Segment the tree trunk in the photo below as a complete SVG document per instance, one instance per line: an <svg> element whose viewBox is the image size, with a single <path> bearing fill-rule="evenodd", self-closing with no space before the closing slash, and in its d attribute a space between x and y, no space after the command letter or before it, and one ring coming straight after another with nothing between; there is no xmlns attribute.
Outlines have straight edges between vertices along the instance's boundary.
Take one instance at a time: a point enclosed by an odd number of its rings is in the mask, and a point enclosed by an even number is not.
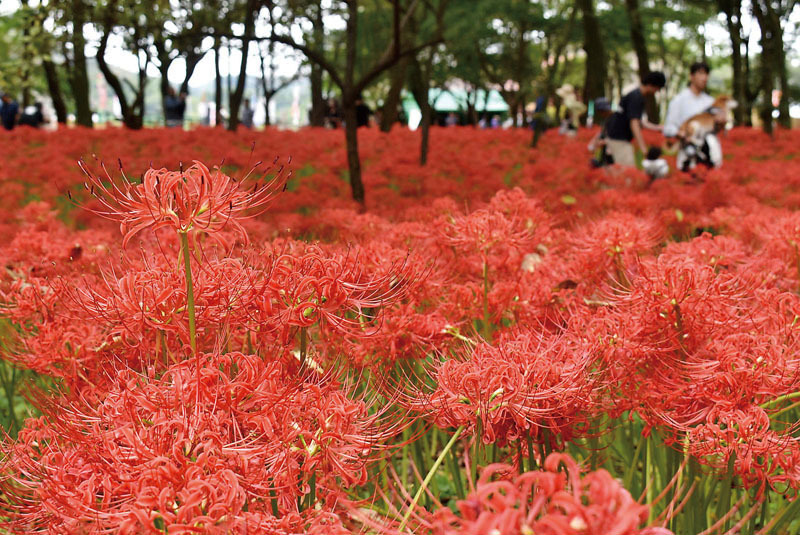
<svg viewBox="0 0 800 535"><path fill-rule="evenodd" d="M650 72L649 59L638 0L626 0L626 5L630 21L630 29L631 39L636 55L639 67L639 74L642 78ZM649 120L655 123L659 123L659 116L657 104L654 95L649 95L645 98L646 112Z"/></svg>
<svg viewBox="0 0 800 535"><path fill-rule="evenodd" d="M107 64L105 58L105 53L111 29L110 21L106 21L103 37L101 38L100 45L97 52L96 59L99 68L107 82L113 89L119 101L122 115L122 120L126 127L136 130L142 128L143 124L144 96L146 77L146 70L148 62L146 61L144 67L139 64L139 86L136 90L136 94L133 103L129 102L127 98L121 81L111 70ZM138 49L137 50L137 59L139 58Z"/></svg>
<svg viewBox="0 0 800 535"><path fill-rule="evenodd" d="M390 88L384 103L380 127L381 131L385 132L389 132L396 121L398 117L398 106L400 105L401 93L404 84L408 62L408 55L397 63L390 71Z"/></svg>
<svg viewBox="0 0 800 535"><path fill-rule="evenodd" d="M272 73L270 73L270 83L268 84L267 74L265 64L265 60L260 45L259 48L259 54L261 62L261 84L265 102L264 104L265 120L265 126L271 126L271 121L269 107L271 99L274 93L271 89L272 81ZM270 50L270 62L272 55L272 50ZM270 48L272 47L272 43L270 43Z"/></svg>
<svg viewBox="0 0 800 535"><path fill-rule="evenodd" d="M731 54L733 77L733 96L739 105L733 111L736 126L744 124L744 116L746 105L746 81L741 51L742 41L741 8L741 0L718 0L718 7L726 16L726 22L731 41L732 54Z"/></svg>
<svg viewBox="0 0 800 535"><path fill-rule="evenodd" d="M603 96L607 67L605 50L599 25L594 8L594 0L577 0L577 5L581 9L583 17L584 41L584 48L586 55L585 87L584 95L586 102Z"/></svg>
<svg viewBox="0 0 800 535"><path fill-rule="evenodd" d="M365 193L361 175L360 157L358 148L357 121L355 102L354 94L349 96L351 97L343 99L343 116L345 123L345 128L346 148L349 171L349 178L351 189L353 199L363 206L365 205Z"/></svg>
<svg viewBox="0 0 800 535"><path fill-rule="evenodd" d="M234 93L230 99L229 105L230 109L229 130L234 131L237 129L239 122L239 110L242 100L247 76L246 73L246 67L248 59L250 42L254 33L255 21L256 1L250 0L247 5L247 11L244 24L244 34L242 38L242 57L240 65L236 88Z"/></svg>
<svg viewBox="0 0 800 535"><path fill-rule="evenodd" d="M780 31L778 45L780 45L776 47L775 64L781 95L778 107L779 115L778 122L782 128L790 129L792 125L790 113L789 98L791 89L789 84L786 61L786 55L783 43L782 29L779 20L775 22L776 28Z"/></svg>
<svg viewBox="0 0 800 535"><path fill-rule="evenodd" d="M59 83L56 65L52 61L45 59L43 65L49 92L52 100L58 123L62 124L66 124L67 120L67 110L61 89Z"/></svg>
<svg viewBox="0 0 800 535"><path fill-rule="evenodd" d="M186 54L185 60L186 64L186 71L183 82L180 87L180 93L188 94L189 90L189 83L198 63L200 62L205 55L205 52L199 53L191 51Z"/></svg>
<svg viewBox="0 0 800 535"><path fill-rule="evenodd" d="M743 75L744 79L745 96L745 100L743 104L744 110L744 126L753 127L752 114L754 104L758 94L758 90L752 90L750 85L751 73L749 51L749 38L743 38L744 48L743 61L744 67L744 71Z"/></svg>
<svg viewBox="0 0 800 535"><path fill-rule="evenodd" d="M420 124L421 136L419 161L422 166L426 165L429 149L429 137L432 115L432 110L428 96L429 90L429 82L417 58L413 58L410 62L409 67L409 88L421 112L421 120Z"/></svg>
<svg viewBox="0 0 800 535"><path fill-rule="evenodd" d="M170 85L168 77L168 71L172 61L167 50L164 42L160 42L155 45L159 61L160 81L160 87L162 111L165 126L167 113L166 106L166 98L167 98Z"/></svg>
<svg viewBox="0 0 800 535"><path fill-rule="evenodd" d="M222 79L220 71L220 51L221 47L219 38L215 38L214 44L215 66L215 126L222 126L222 117L221 113L222 99Z"/></svg>
<svg viewBox="0 0 800 535"><path fill-rule="evenodd" d="M773 11L768 0L752 0L752 11L758 22L761 30L761 45L762 51L761 58L761 90L762 104L759 114L763 123L762 127L765 133L772 135L773 131L773 121L772 114L773 110L772 99L772 94L775 87L776 66L781 55L778 49L783 45L774 27L772 15ZM780 29L780 24L778 20L778 32Z"/></svg>
<svg viewBox="0 0 800 535"><path fill-rule="evenodd" d="M73 57L71 73L69 79L76 106L76 124L92 128L93 124L91 108L87 66L85 52L85 39L83 33L84 26L87 21L86 7L83 0L74 0L72 7L72 20L73 26L72 33Z"/></svg>
<svg viewBox="0 0 800 535"><path fill-rule="evenodd" d="M311 110L309 119L311 126L318 127L324 126L327 109L325 100L323 94L323 68L317 64L312 62L310 78L311 92ZM313 27L313 37L314 45L317 50L324 50L324 36L323 9L320 2L316 2L312 21Z"/></svg>
<svg viewBox="0 0 800 535"><path fill-rule="evenodd" d="M348 0L347 5L348 16L345 33L346 39L346 52L345 73L342 91L343 116L345 123L345 133L351 190L353 199L365 209L365 193L361 175L360 157L358 149L357 122L355 101L357 97L355 93L355 73L357 49L358 22L358 0Z"/></svg>

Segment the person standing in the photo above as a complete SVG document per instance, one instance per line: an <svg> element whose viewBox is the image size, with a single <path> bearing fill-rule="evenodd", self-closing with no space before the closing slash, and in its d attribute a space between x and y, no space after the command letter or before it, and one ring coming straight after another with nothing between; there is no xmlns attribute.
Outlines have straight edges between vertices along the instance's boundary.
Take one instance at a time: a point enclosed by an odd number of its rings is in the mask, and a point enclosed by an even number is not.
<svg viewBox="0 0 800 535"><path fill-rule="evenodd" d="M639 87L626 94L620 101L619 108L608 120L606 127L606 147L608 155L613 158L614 163L624 166L632 167L636 165L634 146L632 142L634 141L641 152L647 155L648 149L642 134L642 128L661 130L660 126L651 123L643 118L645 105L645 96L654 95L667 84L665 76L661 71L653 71L644 76Z"/></svg>
<svg viewBox="0 0 800 535"><path fill-rule="evenodd" d="M325 124L327 128L337 129L341 126L342 120L342 114L339 109L338 102L333 98L329 98L327 103L327 107L325 119Z"/></svg>
<svg viewBox="0 0 800 535"><path fill-rule="evenodd" d="M243 108L241 114L241 125L252 130L253 124L254 111L250 104L249 99L245 99Z"/></svg>
<svg viewBox="0 0 800 535"><path fill-rule="evenodd" d="M372 111L365 103L361 95L360 94L357 98L355 103L356 107L356 123L357 127L368 127L369 125L370 116L372 115Z"/></svg>
<svg viewBox="0 0 800 535"><path fill-rule="evenodd" d="M183 126L186 103L186 94L182 93L178 96L173 88L170 86L167 91L164 104L165 114L165 122L167 127L181 127Z"/></svg>
<svg viewBox="0 0 800 535"><path fill-rule="evenodd" d="M705 92L711 68L705 62L695 62L690 67L690 75L689 84L671 100L668 107L663 130L664 136L671 142L677 137L679 130L686 120L711 108L715 99ZM724 122L724 115L719 120Z"/></svg>
<svg viewBox="0 0 800 535"><path fill-rule="evenodd" d="M0 106L0 120L3 126L7 130L13 130L16 123L19 112L19 106L17 102L11 98L11 96L6 93L1 93L0 98L2 101L2 106Z"/></svg>

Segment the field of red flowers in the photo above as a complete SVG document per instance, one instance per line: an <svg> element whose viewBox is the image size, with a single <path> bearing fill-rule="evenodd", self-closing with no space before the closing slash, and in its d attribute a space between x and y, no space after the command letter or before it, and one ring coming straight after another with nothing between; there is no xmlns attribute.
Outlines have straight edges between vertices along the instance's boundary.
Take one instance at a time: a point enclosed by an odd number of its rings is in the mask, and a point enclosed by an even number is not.
<svg viewBox="0 0 800 535"><path fill-rule="evenodd" d="M429 165L417 165L418 134L406 131L360 133L367 210L350 201L343 136L337 131L102 130L16 131L0 136L0 259L0 331L5 438L0 459L0 529L13 533L140 533L542 535L784 534L800 531L800 220L800 133L733 130L723 139L723 168L650 182L642 172L589 169L586 147L592 131L569 140L550 133L531 151L527 131L433 130Z"/></svg>

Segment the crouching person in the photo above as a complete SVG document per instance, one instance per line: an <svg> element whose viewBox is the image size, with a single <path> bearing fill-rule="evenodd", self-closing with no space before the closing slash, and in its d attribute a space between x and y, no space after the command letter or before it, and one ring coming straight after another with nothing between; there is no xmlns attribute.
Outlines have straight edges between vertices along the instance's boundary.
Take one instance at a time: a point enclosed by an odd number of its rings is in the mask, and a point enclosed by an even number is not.
<svg viewBox="0 0 800 535"><path fill-rule="evenodd" d="M606 127L607 138L606 147L609 154L617 165L632 167L636 165L634 143L643 154L647 153L648 149L642 134L642 129L662 130L660 126L651 123L643 118L645 107L645 96L654 95L666 85L665 75L661 72L655 71L649 73L642 78L640 86L626 94L620 102L619 108L608 120Z"/></svg>

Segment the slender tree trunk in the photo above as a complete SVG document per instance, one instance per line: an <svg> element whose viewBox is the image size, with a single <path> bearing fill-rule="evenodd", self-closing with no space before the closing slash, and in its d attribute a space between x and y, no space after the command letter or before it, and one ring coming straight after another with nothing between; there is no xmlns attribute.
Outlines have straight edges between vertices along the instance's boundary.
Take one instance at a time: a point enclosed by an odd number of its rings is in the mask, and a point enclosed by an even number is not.
<svg viewBox="0 0 800 535"><path fill-rule="evenodd" d="M76 107L76 124L92 128L93 124L90 103L90 95L87 66L85 52L85 39L83 33L84 26L87 21L86 5L83 0L74 0L72 6L72 37L73 53L72 70L70 80Z"/></svg>
<svg viewBox="0 0 800 535"><path fill-rule="evenodd" d="M133 102L130 102L126 96L122 82L111 70L107 64L105 54L111 29L111 22L106 20L103 38L102 36L96 57L99 68L107 82L113 89L119 101L122 114L123 123L130 129L141 129L143 125L144 99L146 80L146 71L149 61L148 57L143 67L139 56L140 49L136 50L139 63L139 70L138 77L139 87L134 89L136 91Z"/></svg>
<svg viewBox="0 0 800 535"><path fill-rule="evenodd" d="M58 123L62 124L66 124L67 120L67 111L60 85L59 86L58 74L56 66L52 61L46 59L42 61L49 92L52 100Z"/></svg>
<svg viewBox="0 0 800 535"><path fill-rule="evenodd" d="M186 66L186 71L183 82L180 87L180 93L189 94L189 83L198 63L200 62L205 55L205 52L197 53L191 51L186 54L185 60Z"/></svg>
<svg viewBox="0 0 800 535"><path fill-rule="evenodd" d="M231 43L230 39L227 39L226 46L226 52L227 50L226 59L227 68L226 85L226 92L228 104L230 105L231 96L232 92L232 76L231 53Z"/></svg>
<svg viewBox="0 0 800 535"><path fill-rule="evenodd" d="M428 71L423 72L422 66L417 58L413 58L409 64L409 88L421 112L421 119L420 126L421 136L419 162L422 166L426 165L429 151L429 138L432 115L432 108L428 97L429 89Z"/></svg>
<svg viewBox="0 0 800 535"><path fill-rule="evenodd" d="M222 126L222 116L221 112L222 100L222 79L220 69L220 54L221 46L219 38L215 38L214 45L215 67L215 126Z"/></svg>
<svg viewBox="0 0 800 535"><path fill-rule="evenodd" d="M718 7L726 16L727 27L731 41L732 54L731 54L733 77L733 97L738 102L738 106L734 110L734 119L736 125L742 125L744 122L747 95L746 94L746 81L741 49L742 44L741 5L741 0L718 0Z"/></svg>
<svg viewBox="0 0 800 535"><path fill-rule="evenodd" d="M265 64L265 59L263 55L261 47L259 45L259 54L261 62L261 84L264 97L265 126L271 126L271 121L269 107L270 102L273 95L274 94L271 88L272 84L272 73L269 74L269 83L268 80ZM270 62L272 55L272 50L270 50ZM270 49L272 46L272 42L270 42Z"/></svg>
<svg viewBox="0 0 800 535"><path fill-rule="evenodd" d="M603 96L604 85L607 74L607 66L606 55L599 24L595 13L594 0L577 0L577 5L581 9L583 17L584 41L584 48L586 55L585 87L584 95L586 102Z"/></svg>
<svg viewBox="0 0 800 535"><path fill-rule="evenodd" d="M760 60L761 66L761 90L762 104L759 114L762 121L762 127L765 133L772 135L773 131L773 116L772 93L774 89L774 84L776 72L775 67L778 55L775 30L772 26L772 22L770 14L771 8L768 0L752 0L752 11L758 22L761 30L761 44L762 52Z"/></svg>
<svg viewBox="0 0 800 535"><path fill-rule="evenodd" d="M400 103L401 93L404 83L409 59L407 55L397 63L390 71L390 88L384 103L380 127L381 131L385 132L389 132L396 121L398 117L398 107Z"/></svg>
<svg viewBox="0 0 800 535"><path fill-rule="evenodd" d="M166 97L167 99L170 84L168 77L168 71L172 61L166 48L165 43L161 42L156 47L159 61L160 81L160 87L162 110L164 123L166 126Z"/></svg>
<svg viewBox="0 0 800 535"><path fill-rule="evenodd" d="M349 177L353 199L365 209L365 193L362 179L358 143L355 101L357 97L354 91L355 85L355 68L356 62L358 29L357 25L358 15L358 0L350 0L347 4L348 15L346 29L346 61L342 103L345 126L345 133L349 172Z"/></svg>
<svg viewBox="0 0 800 535"><path fill-rule="evenodd" d="M311 126L319 127L324 126L326 111L326 103L323 94L323 69L316 63L312 63L311 68L310 80L311 90L311 112L309 117ZM312 20L313 28L312 34L315 48L318 50L324 50L324 35L323 10L321 2L317 1L314 7L314 16Z"/></svg>
<svg viewBox="0 0 800 535"><path fill-rule="evenodd" d="M787 129L791 128L792 124L790 113L789 98L791 89L789 84L786 61L786 54L783 46L782 29L779 42L780 46L776 49L775 66L778 75L778 79L781 96L778 107L779 115L778 123L782 127ZM777 21L776 27L781 29L780 21Z"/></svg>
<svg viewBox="0 0 800 535"><path fill-rule="evenodd" d="M630 21L630 28L631 40L636 54L639 67L639 74L642 78L650 72L649 62L649 58L639 4L639 0L626 0L626 5ZM655 123L659 123L659 116L657 104L654 95L649 95L645 98L646 112L649 120Z"/></svg>
<svg viewBox="0 0 800 535"><path fill-rule="evenodd" d="M754 107L760 88L753 89L751 85L751 65L749 53L749 35L743 36L742 42L744 47L744 51L742 55L745 98L743 105L744 109L744 125L749 127L753 126L752 116Z"/></svg>
<svg viewBox="0 0 800 535"><path fill-rule="evenodd" d="M365 205L365 193L361 175L360 158L358 146L358 134L356 110L354 97L350 95L350 98L343 98L343 116L345 123L345 128L346 148L349 171L349 177L353 199L358 202L363 206Z"/></svg>
<svg viewBox="0 0 800 535"><path fill-rule="evenodd" d="M246 69L249 53L249 47L254 32L255 22L256 2L252 0L248 1L244 32L242 39L242 58L240 64L238 77L235 92L231 97L229 103L230 111L229 130L234 131L237 129L239 122L239 111L243 96L247 76Z"/></svg>

